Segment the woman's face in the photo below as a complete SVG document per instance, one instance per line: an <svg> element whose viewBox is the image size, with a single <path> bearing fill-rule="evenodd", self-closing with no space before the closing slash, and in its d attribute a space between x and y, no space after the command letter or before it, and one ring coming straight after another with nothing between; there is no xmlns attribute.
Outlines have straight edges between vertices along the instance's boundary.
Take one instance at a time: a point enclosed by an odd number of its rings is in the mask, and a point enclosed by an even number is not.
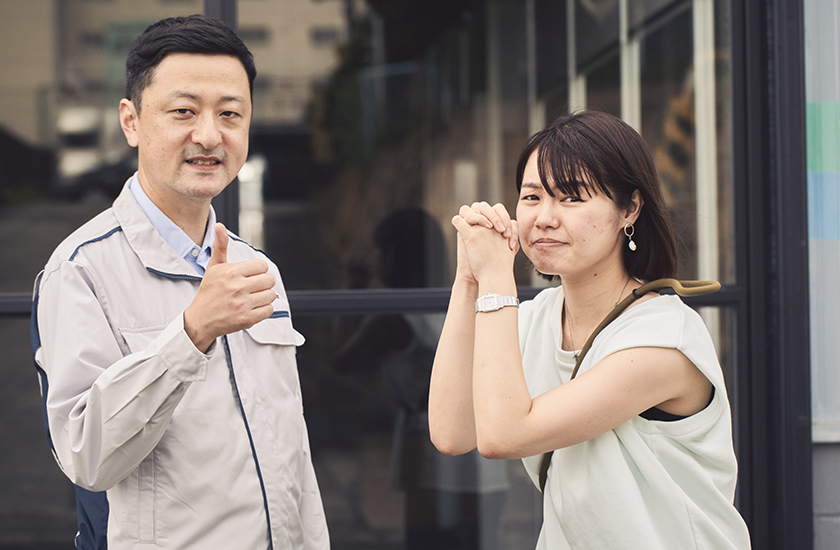
<svg viewBox="0 0 840 550"><path fill-rule="evenodd" d="M622 230L628 221L635 221L637 216L631 215L625 222L625 212L619 210L610 198L596 190L594 186L589 186L591 196L581 187L581 197L562 194L559 190L554 189L555 196L548 195L540 180L537 165L538 151L533 151L526 165L517 210L517 218L522 249L540 273L551 275L559 275L567 280L576 275L591 276L612 268L624 269L621 258L621 246L626 246L627 239Z"/></svg>

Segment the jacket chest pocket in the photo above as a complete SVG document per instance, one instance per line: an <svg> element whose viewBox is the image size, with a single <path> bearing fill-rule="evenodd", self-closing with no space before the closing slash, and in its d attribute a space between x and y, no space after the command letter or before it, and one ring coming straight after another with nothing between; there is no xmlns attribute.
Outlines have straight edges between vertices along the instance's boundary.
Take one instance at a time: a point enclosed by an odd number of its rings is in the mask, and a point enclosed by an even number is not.
<svg viewBox="0 0 840 550"><path fill-rule="evenodd" d="M304 337L293 328L288 312L282 311L276 311L270 318L260 322L244 331L250 338L260 345L290 346L294 347L302 345L305 341Z"/></svg>
<svg viewBox="0 0 840 550"><path fill-rule="evenodd" d="M239 364L235 369L238 377L243 376L242 382L245 387L240 387L241 391L248 392L248 384L254 384L253 390L262 395L278 397L285 391L295 396L295 400L299 402L299 385L296 358L296 348L304 343L304 337L293 328L291 321L288 317L273 317L263 321L244 331L242 338L242 355L248 364ZM237 363L236 356L233 363Z"/></svg>

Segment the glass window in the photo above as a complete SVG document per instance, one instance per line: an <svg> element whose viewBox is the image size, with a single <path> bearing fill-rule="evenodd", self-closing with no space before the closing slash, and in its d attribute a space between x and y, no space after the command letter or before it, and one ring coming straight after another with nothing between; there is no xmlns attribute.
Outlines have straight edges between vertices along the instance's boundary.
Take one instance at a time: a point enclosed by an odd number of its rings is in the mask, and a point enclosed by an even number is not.
<svg viewBox="0 0 840 550"><path fill-rule="evenodd" d="M56 246L71 232L109 206L121 186L136 168L136 158L126 144L118 123L117 105L124 92L124 66L128 45L149 23L170 15L184 15L202 11L202 0L175 2L135 2L131 0L68 0L63 2L0 0L0 34L3 46L0 55L0 252L5 264L0 271L0 293L31 293L35 278ZM6 344L0 363L0 416L8 420L1 429L4 445L0 457L0 526L0 548L71 548L76 531L75 493L51 454L45 434L37 374L32 361L29 318L0 318L0 339Z"/></svg>
<svg viewBox="0 0 840 550"><path fill-rule="evenodd" d="M671 208L677 232L682 238L682 244L687 254L683 254L683 277L696 279L697 267L696 247L697 225L695 167L695 110L693 78L692 15L689 5L679 13L645 33L641 41L642 135L651 147L667 203Z"/></svg>
<svg viewBox="0 0 840 550"><path fill-rule="evenodd" d="M620 21L620 0L574 0L576 48L576 62L579 67L584 67L594 62L606 51L618 45Z"/></svg>
<svg viewBox="0 0 840 550"><path fill-rule="evenodd" d="M456 541L470 548L526 548L534 546L534 522L541 518L539 497L518 461L486 460L475 451L455 458L439 453L429 439L427 402L432 361L443 320L443 313L296 318L296 329L307 335L307 343L299 349L298 360L313 458L329 524L332 544L336 547L373 548L461 548Z"/></svg>
<svg viewBox="0 0 840 550"><path fill-rule="evenodd" d="M600 63L585 73L586 81L586 104L588 108L606 112L621 117L621 80L620 59L617 51Z"/></svg>
<svg viewBox="0 0 840 550"><path fill-rule="evenodd" d="M3 451L0 455L0 486L3 497L0 501L0 521L3 527L0 533L0 547L15 547L34 540L42 544L61 544L72 547L76 529L75 495L71 484L60 470L49 450L43 422L43 411L38 385L38 377L33 364L29 342L29 320L0 320L0 338L7 344L0 360L0 412L5 420L0 427L0 435L4 440Z"/></svg>
<svg viewBox="0 0 840 550"><path fill-rule="evenodd" d="M585 105L632 119L651 146L685 245L683 278L706 277L734 283L727 1L610 0L437 2L434 9L409 0L242 2L237 3L240 32L255 55L257 67L249 158L239 177L240 235L275 259L290 291L401 289L450 286L455 264L455 233L449 221L460 205L484 199L516 207L514 175L519 153L534 128L569 111L569 105ZM487 461L475 455L452 459L439 454L429 443L424 404L433 347L440 329L441 313L402 311L378 315L296 315L295 326L308 340L297 354L312 448L334 546L380 549L416 542L426 548L444 547L426 541L460 532L481 541L479 548L533 548L542 519L540 497L518 461ZM0 22L5 47L0 59L0 161L0 253L14 269L0 270L0 292L31 292L33 279L57 244L74 229L107 207L137 163L119 128L116 105L124 93L124 61L129 44L148 24L166 16L202 12L202 0L152 2L69 0L63 3L0 0L5 16ZM47 450L40 421L40 401L24 321L2 321L0 330L13 345L0 374L7 381L2 416L29 420L6 430L27 430L19 454L4 457L6 507L0 513L0 524L44 517L51 527L39 530L44 540L68 540L76 526L72 493ZM734 312L710 307L702 313L717 344L731 396L735 396ZM515 278L524 287L536 281L525 257L517 258ZM37 534L22 521L21 529L0 534L0 546Z"/></svg>
<svg viewBox="0 0 840 550"><path fill-rule="evenodd" d="M733 229L728 61L727 3L709 1L692 4L685 2L657 2L635 3L638 25L633 32L640 44L641 133L651 148L673 218L683 242L681 277L719 280L723 283L734 283Z"/></svg>
<svg viewBox="0 0 840 550"><path fill-rule="evenodd" d="M282 45L280 29L270 31L279 41L268 49L255 51L259 81L296 83L296 87L258 86L248 168L240 176L241 232L246 239L259 243L278 264L288 289L400 289L450 286L454 269L454 231L449 222L458 205L489 197L515 205L514 171L518 153L527 138L525 43L525 11L518 3L493 2L484 9L444 8L433 14L411 2L374 3L348 24L341 3L301 2L295 11L300 27L340 29L343 45L328 50L314 40ZM519 462L489 461L474 452L462 457L447 457L436 451L429 440L426 403L433 350L442 324L442 313L295 318L296 328L308 338L298 357L315 463L334 546L445 548L455 536L484 548L533 547L542 512L539 497ZM283 20L282 14L273 17L267 4L257 10L241 3L240 26ZM301 100L279 118L274 107L301 90ZM524 262L516 268L523 285L530 283L530 272ZM488 59L488 48L498 53Z"/></svg>

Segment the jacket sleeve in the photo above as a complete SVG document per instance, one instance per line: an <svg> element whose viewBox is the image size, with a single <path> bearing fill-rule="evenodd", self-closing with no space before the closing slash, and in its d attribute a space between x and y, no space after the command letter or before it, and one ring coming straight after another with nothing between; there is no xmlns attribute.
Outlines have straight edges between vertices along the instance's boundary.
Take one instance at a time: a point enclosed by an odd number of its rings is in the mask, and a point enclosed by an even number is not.
<svg viewBox="0 0 840 550"><path fill-rule="evenodd" d="M299 511L304 532L304 550L329 550L330 546L328 530L322 501L311 457L309 443L308 432L304 423L301 443L304 453L304 458L300 474L301 482L301 501Z"/></svg>
<svg viewBox="0 0 840 550"><path fill-rule="evenodd" d="M35 353L36 361L45 374L48 385L45 400L49 430L60 467L73 483L92 491L103 491L111 488L133 471L155 446L163 435L175 409L191 383L205 378L209 357L195 348L183 329L183 315L177 315L144 350L131 353L109 321L108 308L120 306L110 303L89 271L79 262L63 261L54 271L43 275L40 288L36 288L37 324L41 346Z"/></svg>

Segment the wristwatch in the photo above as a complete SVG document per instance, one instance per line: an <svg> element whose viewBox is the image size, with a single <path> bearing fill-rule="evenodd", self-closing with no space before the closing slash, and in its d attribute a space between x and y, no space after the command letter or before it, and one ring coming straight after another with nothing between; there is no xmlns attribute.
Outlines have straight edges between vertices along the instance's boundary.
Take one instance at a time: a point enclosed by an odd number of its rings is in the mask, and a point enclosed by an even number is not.
<svg viewBox="0 0 840 550"><path fill-rule="evenodd" d="M490 312L498 310L506 306L514 306L518 307L519 303L519 299L512 296L504 296L492 293L488 293L477 299L475 303L475 312Z"/></svg>

